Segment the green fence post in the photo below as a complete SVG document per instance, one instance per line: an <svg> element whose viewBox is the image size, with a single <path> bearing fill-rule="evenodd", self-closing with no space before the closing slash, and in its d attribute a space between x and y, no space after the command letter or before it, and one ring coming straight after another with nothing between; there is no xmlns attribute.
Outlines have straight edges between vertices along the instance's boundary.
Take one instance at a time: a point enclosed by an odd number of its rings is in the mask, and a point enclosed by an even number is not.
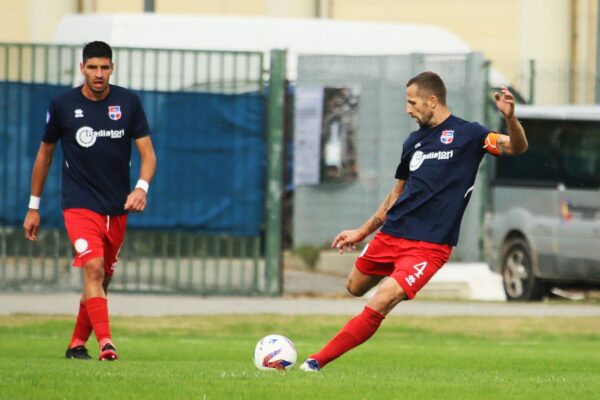
<svg viewBox="0 0 600 400"><path fill-rule="evenodd" d="M269 88L267 128L268 154L268 163L266 201L266 252L265 256L266 268L266 292L271 295L278 295L282 294L281 225L281 202L283 182L283 171L282 167L283 157L283 125L286 54L285 50L271 50L270 55L270 81Z"/></svg>
<svg viewBox="0 0 600 400"><path fill-rule="evenodd" d="M487 262L491 261L491 252L490 254L491 243L490 238L487 233L488 216L491 210L491 194L490 157L484 157L480 165L480 173L478 178L481 191L480 224L480 258ZM483 76L483 117L484 125L494 130L497 129L497 119L494 115L497 111L495 104L492 100L492 89L490 81L491 65L491 61L485 59L482 64Z"/></svg>

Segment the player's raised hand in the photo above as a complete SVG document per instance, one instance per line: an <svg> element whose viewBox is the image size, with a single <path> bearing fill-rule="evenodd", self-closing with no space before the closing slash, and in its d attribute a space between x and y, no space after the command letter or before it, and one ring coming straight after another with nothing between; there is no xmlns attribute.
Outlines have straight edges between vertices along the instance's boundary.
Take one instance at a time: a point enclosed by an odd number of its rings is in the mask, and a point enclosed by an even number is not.
<svg viewBox="0 0 600 400"><path fill-rule="evenodd" d="M126 211L135 212L140 212L144 210L146 205L146 192L140 188L136 188L128 195L124 208Z"/></svg>
<svg viewBox="0 0 600 400"><path fill-rule="evenodd" d="M514 116L515 102L514 96L506 87L502 87L500 92L496 92L494 95L497 107L499 111L503 114L505 118L511 118Z"/></svg>
<svg viewBox="0 0 600 400"><path fill-rule="evenodd" d="M365 236L357 229L353 230L345 230L338 234L332 243L331 248L337 248L341 255L346 251L350 251L355 249L355 244L363 240Z"/></svg>
<svg viewBox="0 0 600 400"><path fill-rule="evenodd" d="M40 222L40 216L38 210L30 209L27 213L23 225L26 240L27 239L33 241L37 240L37 235L39 230Z"/></svg>

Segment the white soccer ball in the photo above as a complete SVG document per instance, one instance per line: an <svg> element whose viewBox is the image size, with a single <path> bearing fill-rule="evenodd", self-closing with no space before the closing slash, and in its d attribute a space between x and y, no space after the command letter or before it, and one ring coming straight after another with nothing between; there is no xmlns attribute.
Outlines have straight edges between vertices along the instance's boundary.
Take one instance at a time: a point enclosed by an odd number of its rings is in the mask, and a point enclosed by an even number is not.
<svg viewBox="0 0 600 400"><path fill-rule="evenodd" d="M254 365L260 370L289 370L296 364L297 358L297 352L294 345L289 339L282 335L272 334L265 337L259 340L255 348L254 357Z"/></svg>

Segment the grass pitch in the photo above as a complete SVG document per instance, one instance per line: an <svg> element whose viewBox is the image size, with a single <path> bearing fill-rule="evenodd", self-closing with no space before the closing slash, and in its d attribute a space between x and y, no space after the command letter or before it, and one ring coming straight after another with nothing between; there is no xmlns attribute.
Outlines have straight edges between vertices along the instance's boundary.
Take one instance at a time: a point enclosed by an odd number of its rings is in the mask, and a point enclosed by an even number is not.
<svg viewBox="0 0 600 400"><path fill-rule="evenodd" d="M115 363L92 361L66 360L63 356L74 322L74 316L0 316L0 398L7 399L307 399L600 399L600 320L593 318L569 318L389 317L371 340L329 365L320 374L307 374L296 368L287 372L262 372L255 369L252 362L253 349L257 341L266 334L279 333L288 336L297 346L300 362L310 353L316 351L347 321L347 317L272 316L268 315L148 318L112 318L112 330L121 360ZM92 356L97 356L97 345L89 345Z"/></svg>

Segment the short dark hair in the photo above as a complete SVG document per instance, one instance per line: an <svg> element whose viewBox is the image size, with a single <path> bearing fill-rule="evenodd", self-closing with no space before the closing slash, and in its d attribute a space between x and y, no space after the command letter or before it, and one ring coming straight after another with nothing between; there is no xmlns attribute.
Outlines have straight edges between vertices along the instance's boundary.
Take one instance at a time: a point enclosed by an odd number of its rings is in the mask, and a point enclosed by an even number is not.
<svg viewBox="0 0 600 400"><path fill-rule="evenodd" d="M84 63L90 58L94 58L96 57L101 58L109 58L112 63L112 49L107 43L100 41L93 41L86 44L83 49L82 54L82 60Z"/></svg>
<svg viewBox="0 0 600 400"><path fill-rule="evenodd" d="M436 96L438 100L442 105L446 105L446 96L447 92L446 87L443 81L440 76L433 72L429 71L425 71L417 75L409 80L406 86L408 87L414 84L418 87L419 92L425 92L425 96L432 95Z"/></svg>

